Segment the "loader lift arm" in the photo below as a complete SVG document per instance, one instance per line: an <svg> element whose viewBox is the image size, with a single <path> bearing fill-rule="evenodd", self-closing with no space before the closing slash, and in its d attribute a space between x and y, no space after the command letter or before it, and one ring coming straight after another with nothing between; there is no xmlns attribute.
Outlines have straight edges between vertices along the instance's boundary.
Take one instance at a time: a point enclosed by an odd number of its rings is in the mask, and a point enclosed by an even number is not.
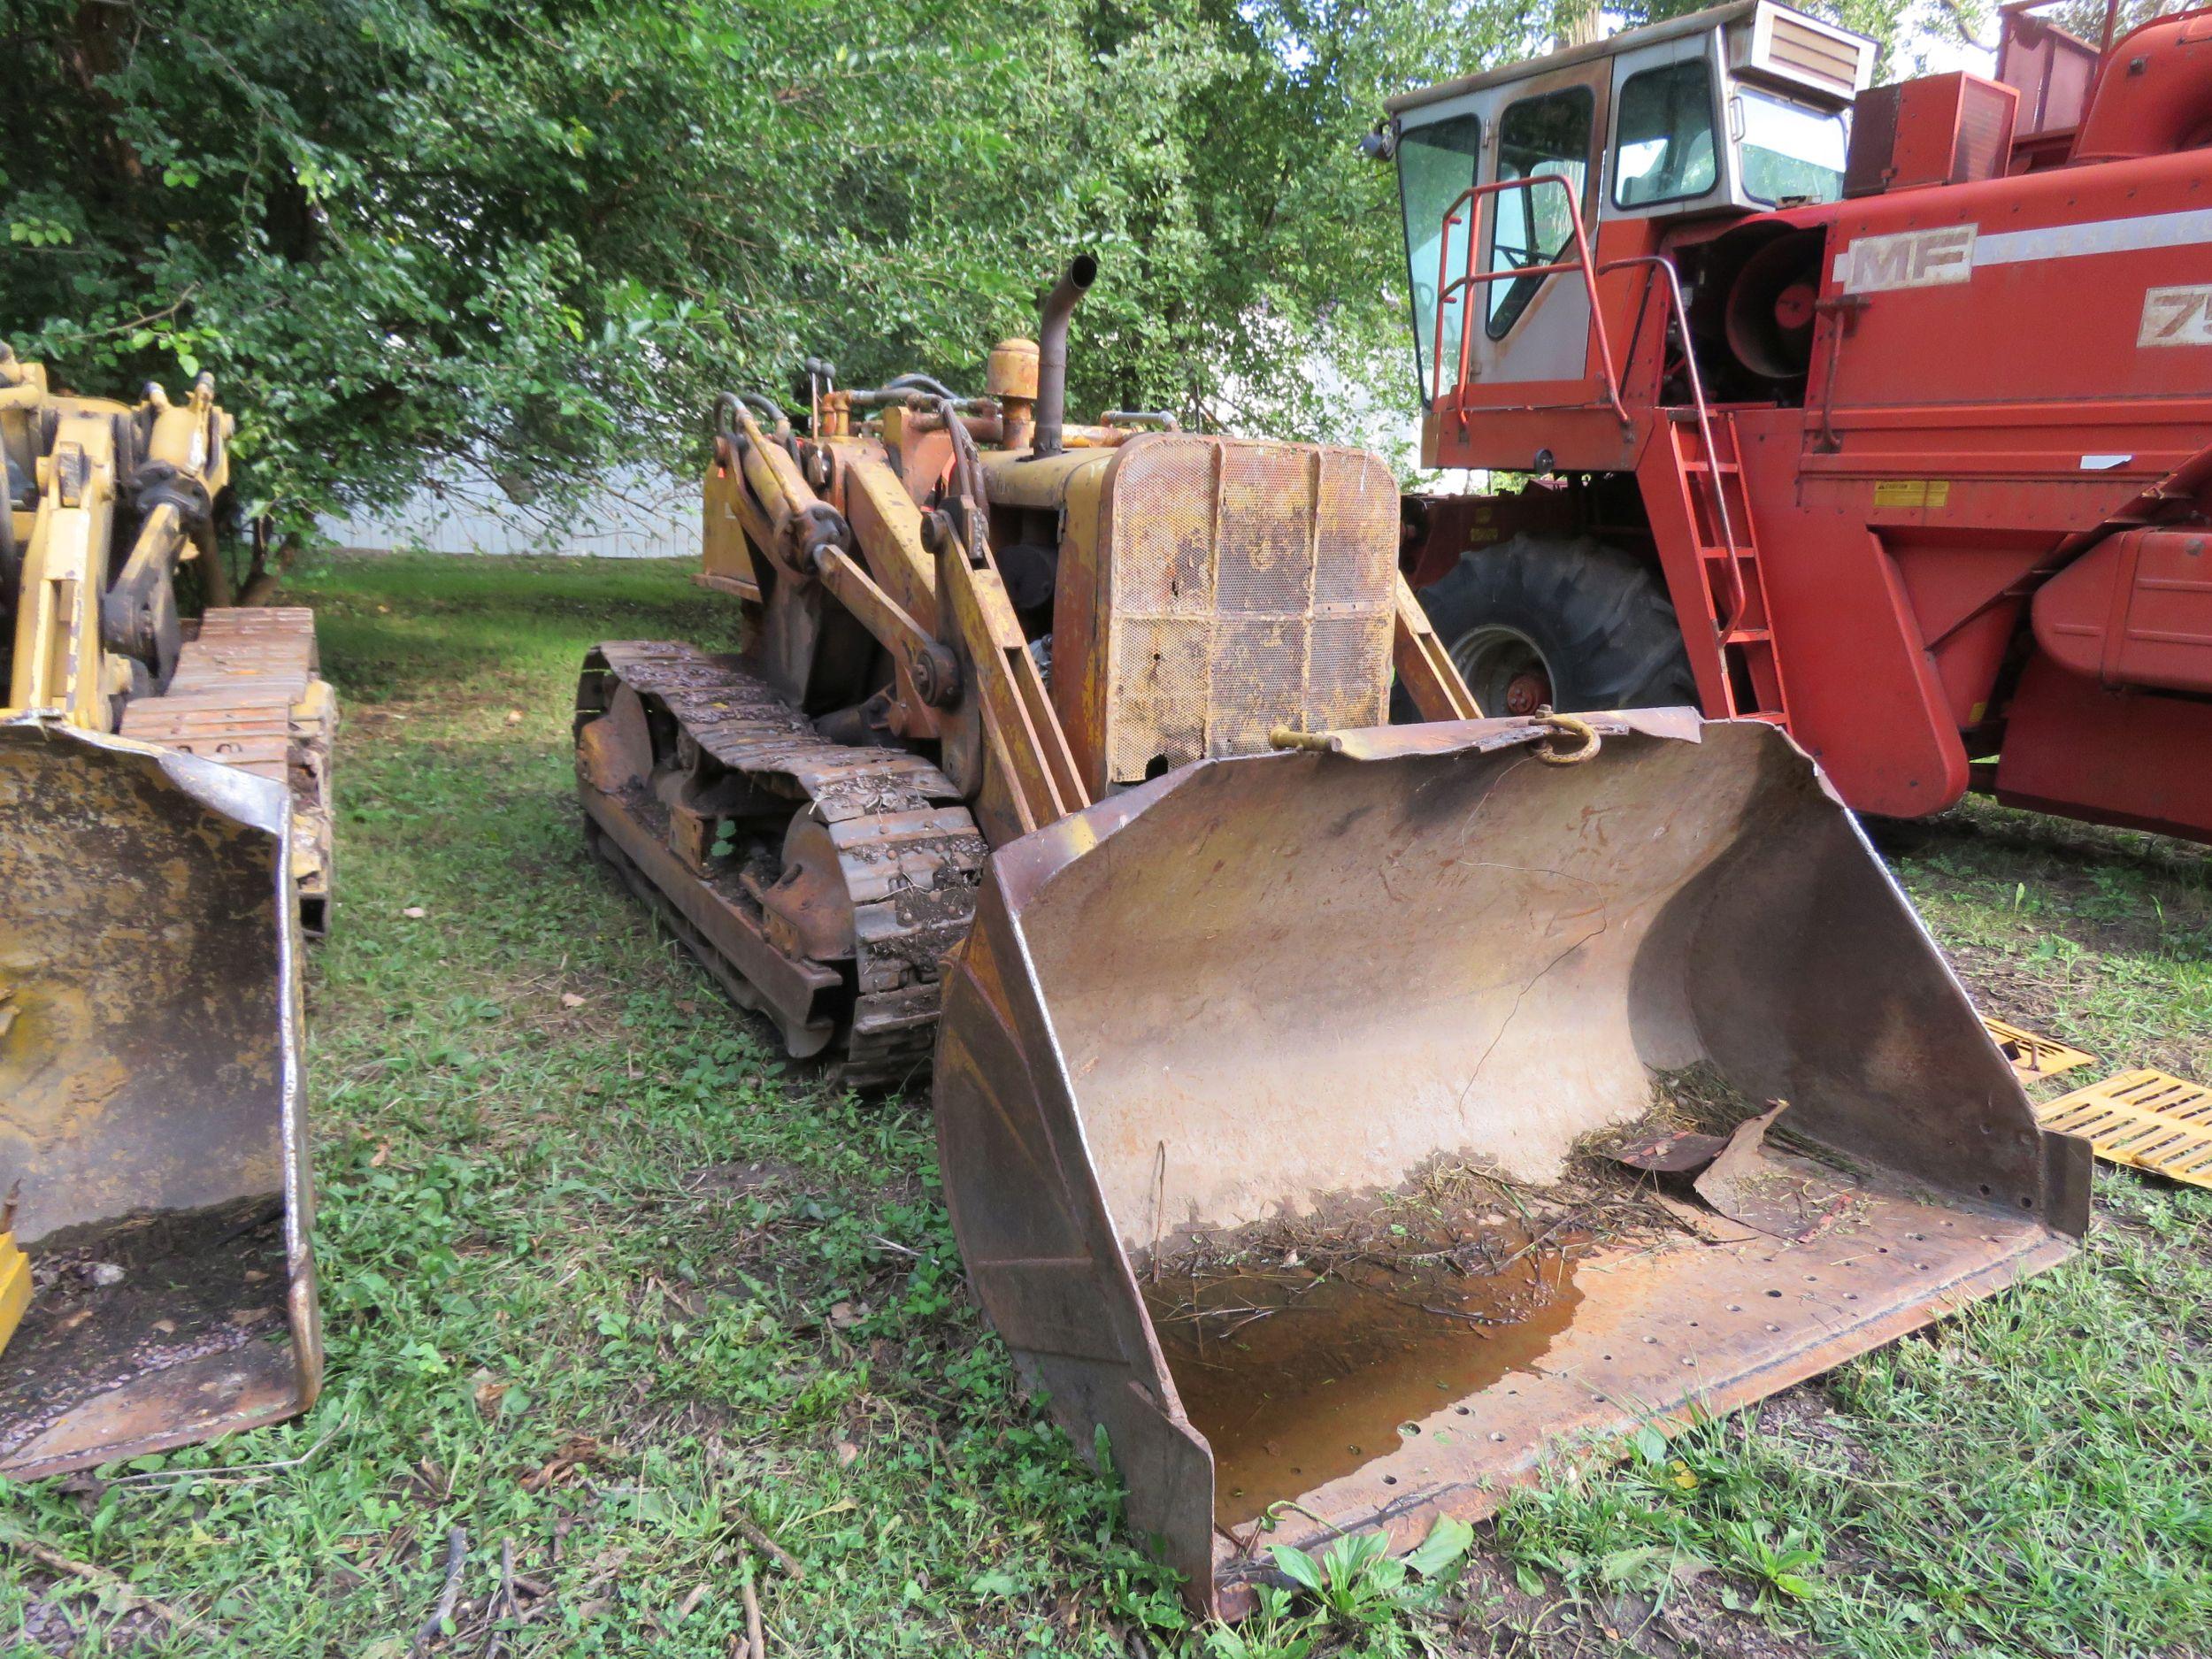
<svg viewBox="0 0 2212 1659"><path fill-rule="evenodd" d="M848 498L859 492L876 508L857 527L840 509L817 495L787 453L764 435L749 411L737 405L733 445L749 488L738 511L749 538L775 553L787 575L822 582L895 661L916 701L975 726L1023 833L1090 803L989 545L987 499L973 439L949 403L939 411L954 446L956 492L926 514L912 504L897 476L882 460L861 452L842 457L837 470ZM931 632L875 579L876 570L917 575L902 531L918 525L920 547L933 559L920 595L937 625ZM895 501L905 509L887 513L883 504Z"/></svg>
<svg viewBox="0 0 2212 1659"><path fill-rule="evenodd" d="M1483 714L1419 604L1402 573L1396 581L1393 654L1395 670L1423 721L1476 719Z"/></svg>

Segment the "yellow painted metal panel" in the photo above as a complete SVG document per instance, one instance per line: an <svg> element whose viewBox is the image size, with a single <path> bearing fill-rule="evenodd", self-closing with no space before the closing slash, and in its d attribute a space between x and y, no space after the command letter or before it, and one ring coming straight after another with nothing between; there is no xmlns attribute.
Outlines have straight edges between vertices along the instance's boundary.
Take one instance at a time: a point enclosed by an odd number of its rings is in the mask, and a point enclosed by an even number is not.
<svg viewBox="0 0 2212 1659"><path fill-rule="evenodd" d="M15 1245L12 1231L0 1231L0 1351L4 1349L28 1304L31 1292L31 1273L27 1256Z"/></svg>
<svg viewBox="0 0 2212 1659"><path fill-rule="evenodd" d="M1982 1022L2022 1079L2034 1082L2093 1062L2093 1056L1985 1014Z"/></svg>
<svg viewBox="0 0 2212 1659"><path fill-rule="evenodd" d="M2193 1185L2212 1187L2212 1090L2150 1069L2127 1071L2037 1107L2043 1127L2089 1139L2097 1156Z"/></svg>

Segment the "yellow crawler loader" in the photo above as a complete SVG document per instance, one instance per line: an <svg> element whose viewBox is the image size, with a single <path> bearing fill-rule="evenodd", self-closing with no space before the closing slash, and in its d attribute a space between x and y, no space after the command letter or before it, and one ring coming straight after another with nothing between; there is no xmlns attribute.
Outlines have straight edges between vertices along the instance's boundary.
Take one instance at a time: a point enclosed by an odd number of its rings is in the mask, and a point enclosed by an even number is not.
<svg viewBox="0 0 2212 1659"><path fill-rule="evenodd" d="M198 565L201 591L222 591L213 526L233 426L204 374L179 403L152 385L137 405L52 393L43 370L0 351L0 1473L28 1479L135 1455L296 1414L315 1397L321 1365L310 1235L311 1204L300 1101L299 941L323 929L330 893L328 766L336 712L317 667L311 612L210 607L195 622L179 615L179 570Z"/></svg>
<svg viewBox="0 0 2212 1659"><path fill-rule="evenodd" d="M1135 1529L1182 1572L1198 1609L1235 1614L1274 1568L1263 1547L1483 1513L1563 1438L1675 1425L1808 1377L2065 1256L2087 1220L2085 1149L2039 1130L2020 1087L1912 911L1810 760L1770 723L1701 721L1693 710L1482 718L1399 572L1397 488L1378 457L1345 449L1196 435L1155 413L1064 420L1069 319L1096 267L1079 257L1044 304L1038 336L994 349L979 399L917 377L843 390L815 363L803 433L767 398L726 396L717 410L700 583L735 602L742 649L609 641L588 656L576 703L577 776L590 841L739 1001L851 1086L897 1086L933 1067L942 1180L972 1284L984 1309L1079 1448L1109 1449ZM1387 724L1394 680L1423 720Z"/></svg>

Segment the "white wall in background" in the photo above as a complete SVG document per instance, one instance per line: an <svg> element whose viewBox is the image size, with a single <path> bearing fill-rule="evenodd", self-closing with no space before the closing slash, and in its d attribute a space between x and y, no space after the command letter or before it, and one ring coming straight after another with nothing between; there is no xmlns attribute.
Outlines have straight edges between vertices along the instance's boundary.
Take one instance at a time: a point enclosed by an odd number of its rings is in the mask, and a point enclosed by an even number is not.
<svg viewBox="0 0 2212 1659"><path fill-rule="evenodd" d="M342 549L379 550L408 550L494 555L551 554L616 557L698 558L701 541L698 480L640 469L614 473L576 510L554 517L534 506L517 503L490 480L476 478L418 495L394 511L325 518L319 528Z"/></svg>

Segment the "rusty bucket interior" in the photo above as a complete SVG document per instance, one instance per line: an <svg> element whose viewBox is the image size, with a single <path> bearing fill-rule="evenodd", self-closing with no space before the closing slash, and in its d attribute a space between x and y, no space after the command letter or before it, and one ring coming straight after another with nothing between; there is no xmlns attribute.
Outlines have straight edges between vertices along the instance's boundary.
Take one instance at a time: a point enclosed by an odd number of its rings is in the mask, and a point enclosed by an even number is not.
<svg viewBox="0 0 2212 1659"><path fill-rule="evenodd" d="M1087 1453L1103 1429L1137 1533L1156 1540L1202 1609L1235 1614L1274 1569L1266 1549L1379 1526L1410 1543L1441 1513L1479 1517L1563 1439L1675 1426L1819 1372L2065 1256L2086 1224L2088 1164L2081 1144L2039 1132L2020 1086L1909 905L1810 762L1773 727L1665 711L1599 718L1601 750L1580 765L1546 762L1543 728L1505 719L1339 733L1334 747L1192 765L999 849L948 991L935 1090L945 1187L971 1278L997 1328Z"/></svg>
<svg viewBox="0 0 2212 1659"><path fill-rule="evenodd" d="M20 1322L0 1348L0 1472L28 1479L128 1457L290 1416L313 1399L320 1371L302 1122L288 803L284 785L219 764L33 718L0 726L0 1190L14 1196L13 1235L30 1257L33 1293Z"/></svg>

